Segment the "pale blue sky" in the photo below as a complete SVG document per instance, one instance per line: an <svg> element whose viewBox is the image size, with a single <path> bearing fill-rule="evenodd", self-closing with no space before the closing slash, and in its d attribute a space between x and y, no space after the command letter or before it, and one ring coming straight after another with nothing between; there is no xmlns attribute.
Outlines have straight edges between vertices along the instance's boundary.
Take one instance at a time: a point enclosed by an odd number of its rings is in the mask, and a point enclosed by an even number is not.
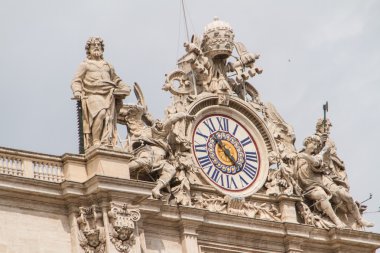
<svg viewBox="0 0 380 253"><path fill-rule="evenodd" d="M328 99L330 106L329 116L333 124L332 136L336 143L341 158L345 161L351 184L351 192L357 201L365 199L372 192L375 198L368 203L368 211L377 211L380 206L380 198L378 154L380 115L380 2L363 0L351 1L307 1L303 0L279 1L236 1L216 0L212 1L192 0L187 3L191 32L202 33L204 27L215 15L230 23L234 28L237 40L243 42L251 52L262 54L257 64L264 69L263 74L251 81L261 94L263 100L272 102L287 122L295 127L298 149L306 136L314 132L315 120L322 115L322 104ZM185 40L184 29L180 15L179 1L169 0L164 1L86 0L70 0L60 1L38 0L31 1L1 0L0 23L2 54L0 58L1 74L0 99L1 117L0 146L53 154L77 153L77 137L75 105L71 98L70 83L79 64L85 57L84 44L88 37L96 35L103 37L106 45L105 58L113 64L118 74L128 83L138 82L144 91L151 114L162 118L164 109L169 103L169 95L160 90L166 74L175 68L176 59L184 52L182 45ZM374 222L378 225L369 231L380 231L380 213L364 215L366 219ZM134 102L129 97L125 102Z"/></svg>

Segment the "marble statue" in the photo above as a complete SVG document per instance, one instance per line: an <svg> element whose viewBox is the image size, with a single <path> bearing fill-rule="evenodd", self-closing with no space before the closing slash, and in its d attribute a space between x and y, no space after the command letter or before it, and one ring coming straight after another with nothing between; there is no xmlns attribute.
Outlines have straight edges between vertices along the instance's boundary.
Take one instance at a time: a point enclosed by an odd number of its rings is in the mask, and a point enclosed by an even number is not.
<svg viewBox="0 0 380 253"><path fill-rule="evenodd" d="M93 146L98 146L102 145L112 147L116 146L117 135L116 124L118 111L122 105L122 100L130 94L130 89L127 85L123 83L120 77L116 75L113 66L103 59L104 44L102 39L98 37L92 37L88 39L85 47L88 58L81 63L73 81L71 87L73 92L74 98L81 101L83 125L84 142L85 150Z"/></svg>
<svg viewBox="0 0 380 253"><path fill-rule="evenodd" d="M298 170L297 174L298 182L303 191L303 196L314 202L313 204L322 214L326 214L334 223L339 228L343 228L347 226L338 216L332 205L337 207L342 206L348 215L352 216L359 226L368 227L374 226L362 218L358 207L349 193L346 187L337 184L330 175L329 166L332 161L331 157L331 147L328 143L321 149L322 143L326 143L326 141L321 139L318 135L313 135L308 137L304 141L304 149L298 153Z"/></svg>
<svg viewBox="0 0 380 253"><path fill-rule="evenodd" d="M145 170L148 174L159 170L160 174L156 186L152 191L153 198L160 198L163 196L160 192L164 187L168 186L170 182L176 173L176 169L173 165L175 159L173 151L168 142L168 137L172 131L175 124L182 120L191 120L193 117L184 112L179 112L172 114L163 121L154 119L146 110L146 106L142 106L143 102L141 89L135 85L135 93L138 94L140 104L136 105L128 105L123 108L121 114L121 119L127 127L129 135L129 141L131 149L135 156L128 164L129 169L132 173L138 170Z"/></svg>
<svg viewBox="0 0 380 253"><path fill-rule="evenodd" d="M335 144L333 140L329 136L332 125L328 118L324 123L324 119L319 119L316 124L316 132L315 134L319 136L323 141L321 147L328 146L330 147L330 161L328 165L329 171L329 177L337 184L349 190L349 185L346 171L344 161L340 159L337 153L337 149Z"/></svg>

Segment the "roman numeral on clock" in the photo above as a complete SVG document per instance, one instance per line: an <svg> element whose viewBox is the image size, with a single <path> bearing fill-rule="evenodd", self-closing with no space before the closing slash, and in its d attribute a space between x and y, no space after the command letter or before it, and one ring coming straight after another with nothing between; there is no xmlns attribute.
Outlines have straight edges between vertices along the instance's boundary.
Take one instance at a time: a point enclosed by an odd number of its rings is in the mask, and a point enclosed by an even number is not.
<svg viewBox="0 0 380 253"><path fill-rule="evenodd" d="M218 121L219 128L218 130L226 131L229 132L229 122L228 118L221 117L217 117L217 121Z"/></svg>
<svg viewBox="0 0 380 253"><path fill-rule="evenodd" d="M208 140L208 136L204 134L198 130L197 132L196 130L196 134L204 138L205 138L206 142Z"/></svg>
<svg viewBox="0 0 380 253"><path fill-rule="evenodd" d="M258 168L253 165L247 162L244 167L242 171L251 179L255 179L254 178L256 175L257 169Z"/></svg>
<svg viewBox="0 0 380 253"><path fill-rule="evenodd" d="M208 119L203 122L209 130L211 134L212 133L216 131L216 129L211 118Z"/></svg>
<svg viewBox="0 0 380 253"><path fill-rule="evenodd" d="M239 175L239 177L241 184L243 187L249 184L248 183L242 176L243 175Z"/></svg>
<svg viewBox="0 0 380 253"><path fill-rule="evenodd" d="M244 147L245 146L253 142L252 141L250 138L251 137L248 137L244 139L241 141L241 143Z"/></svg>
<svg viewBox="0 0 380 253"><path fill-rule="evenodd" d="M207 152L206 148L206 144L198 144L196 145L195 146L195 151L198 152Z"/></svg>
<svg viewBox="0 0 380 253"><path fill-rule="evenodd" d="M255 152L248 152L244 153L246 154L246 160L257 163L257 153Z"/></svg>
<svg viewBox="0 0 380 253"><path fill-rule="evenodd" d="M237 130L239 126L237 123L234 129L232 134L235 135L236 135Z"/></svg>
<svg viewBox="0 0 380 253"><path fill-rule="evenodd" d="M212 166L210 166L207 172L207 174L209 177L210 178L216 183L218 183L219 180L224 188L224 184L223 173L222 173L216 168Z"/></svg>
<svg viewBox="0 0 380 253"><path fill-rule="evenodd" d="M230 189L232 189L232 185L236 190L238 188L233 176L227 175L226 176L226 185L227 183L226 187Z"/></svg>
<svg viewBox="0 0 380 253"><path fill-rule="evenodd" d="M206 155L207 156L199 157L198 156L198 160L199 162L202 167L205 167L211 164L211 162L208 156Z"/></svg>
<svg viewBox="0 0 380 253"><path fill-rule="evenodd" d="M211 176L211 178L214 182L218 182L217 181L220 171L218 169L214 168L214 170Z"/></svg>

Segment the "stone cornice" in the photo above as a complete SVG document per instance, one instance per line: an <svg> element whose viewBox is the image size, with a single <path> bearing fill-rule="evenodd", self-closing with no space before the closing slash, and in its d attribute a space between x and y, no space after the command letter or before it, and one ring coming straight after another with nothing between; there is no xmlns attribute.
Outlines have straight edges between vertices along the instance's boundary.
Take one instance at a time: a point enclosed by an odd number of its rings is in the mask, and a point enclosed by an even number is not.
<svg viewBox="0 0 380 253"><path fill-rule="evenodd" d="M195 231L199 229L213 229L217 231L234 231L280 238L296 238L317 244L323 242L333 245L365 245L380 246L380 234L346 229L341 230L335 229L328 231L307 225L283 222L278 222L213 212L203 209L191 207L169 205L162 201L149 198L151 190L155 183L96 175L83 183L68 181L56 183L7 175L0 175L0 185L1 195L9 199L15 198L21 203L36 203L27 205L30 209L43 210L44 206L53 206L58 210L60 205L62 210L67 210L68 206L79 203L95 201L99 202L113 199L139 205L140 211L144 219L164 220L176 223L184 229ZM285 196L272 197L258 194L253 196L250 200L270 201L283 200L298 201L297 197Z"/></svg>
<svg viewBox="0 0 380 253"><path fill-rule="evenodd" d="M43 160L48 160L52 161L61 162L62 161L62 157L60 156L53 155L35 152L21 150L8 148L2 147L0 147L0 153L5 154L16 156L20 156L30 158L35 158Z"/></svg>
<svg viewBox="0 0 380 253"><path fill-rule="evenodd" d="M57 183L29 178L20 177L9 175L0 174L0 190L8 192L20 192L26 194L36 195L48 197L59 198L62 196L62 189L59 183Z"/></svg>
<svg viewBox="0 0 380 253"><path fill-rule="evenodd" d="M66 153L61 156L63 164L64 163L68 162L72 162L85 163L86 161L85 157L84 155L74 154Z"/></svg>
<svg viewBox="0 0 380 253"><path fill-rule="evenodd" d="M134 156L130 153L128 153L124 151L118 151L110 149L102 148L95 148L88 150L84 155L86 160L90 160L97 156L101 155L114 158L129 159L130 159Z"/></svg>

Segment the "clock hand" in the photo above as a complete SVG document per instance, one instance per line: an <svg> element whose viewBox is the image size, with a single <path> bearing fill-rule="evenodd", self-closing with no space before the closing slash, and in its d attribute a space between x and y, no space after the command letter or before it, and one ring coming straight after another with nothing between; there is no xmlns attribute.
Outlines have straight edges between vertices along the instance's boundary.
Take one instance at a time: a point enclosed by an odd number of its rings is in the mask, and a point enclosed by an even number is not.
<svg viewBox="0 0 380 253"><path fill-rule="evenodd" d="M221 148L225 154L233 163L237 168L238 170L239 168L239 166L234 158L231 154L229 150L224 146L223 142L214 135L213 136L214 139Z"/></svg>

